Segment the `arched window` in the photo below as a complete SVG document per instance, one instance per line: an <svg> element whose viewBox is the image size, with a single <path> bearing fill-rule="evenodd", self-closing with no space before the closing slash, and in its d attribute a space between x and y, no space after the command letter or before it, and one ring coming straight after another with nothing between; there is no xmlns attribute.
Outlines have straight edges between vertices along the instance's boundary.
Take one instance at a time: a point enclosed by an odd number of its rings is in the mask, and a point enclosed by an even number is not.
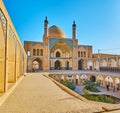
<svg viewBox="0 0 120 113"><path fill-rule="evenodd" d="M33 49L33 54L35 57L36 53L36 49Z"/></svg>
<svg viewBox="0 0 120 113"><path fill-rule="evenodd" d="M56 53L56 57L60 57L60 52L58 50Z"/></svg>
<svg viewBox="0 0 120 113"><path fill-rule="evenodd" d="M84 57L86 57L86 52L84 50Z"/></svg>
<svg viewBox="0 0 120 113"><path fill-rule="evenodd" d="M37 49L37 54L39 57L39 49Z"/></svg>
<svg viewBox="0 0 120 113"><path fill-rule="evenodd" d="M39 50L42 52L40 52L41 54L39 55L43 56L43 49Z"/></svg>
<svg viewBox="0 0 120 113"><path fill-rule="evenodd" d="M83 57L83 52L81 50L81 57Z"/></svg>
<svg viewBox="0 0 120 113"><path fill-rule="evenodd" d="M69 61L67 61L66 64L66 69L69 69Z"/></svg>
<svg viewBox="0 0 120 113"><path fill-rule="evenodd" d="M78 57L80 57L80 50L78 53Z"/></svg>

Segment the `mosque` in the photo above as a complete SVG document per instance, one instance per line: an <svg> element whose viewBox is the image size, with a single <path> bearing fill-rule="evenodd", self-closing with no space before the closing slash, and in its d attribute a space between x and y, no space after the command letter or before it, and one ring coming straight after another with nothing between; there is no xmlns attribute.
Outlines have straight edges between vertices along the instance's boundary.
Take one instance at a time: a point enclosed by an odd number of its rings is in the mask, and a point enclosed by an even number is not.
<svg viewBox="0 0 120 113"><path fill-rule="evenodd" d="M25 41L24 44L24 48L16 31L2 0L0 2L0 42L1 40L0 47L0 105L4 102L5 98L15 90L13 89L20 86L23 89L19 83L23 84L22 79L28 79L26 76L26 72L43 71L40 75L50 76L57 80L67 80L72 81L77 84L82 84L86 80L90 80L94 82L99 82L101 86L106 87L109 83L109 86L112 90L115 86L116 91L120 90L120 55L105 54L99 53L93 54L92 50L92 46L88 45L82 45L78 44L78 40L76 36L76 25L73 21L72 28L72 38L67 38L64 32L60 28L55 25L48 27L48 21L47 16L44 21L44 25L43 42ZM89 106L93 103L86 101L78 101L81 106L86 110L89 111ZM97 107L95 108L90 106L94 110L99 108L99 104L95 102L93 105ZM29 84L37 82L31 78L27 86L32 86ZM19 103L16 99L19 99L13 94L15 100L11 101ZM22 91L24 97L24 93L27 93L22 90L18 90L18 95ZM44 78L46 86L49 86L49 82L47 85L47 79ZM10 110L12 109L16 110L16 105L12 108L10 105ZM54 90L53 84L48 88ZM75 102L76 99L72 100L76 107L77 105ZM58 90L52 92L56 92L58 98ZM109 111L108 110L102 106L102 109ZM3 104L7 107L10 104ZM44 92L41 88L39 91ZM34 88L37 86L32 84ZM12 96L9 97L13 100ZM87 110L83 107L86 106ZM84 71L78 71L80 70L86 70ZM113 103L111 109L113 109ZM116 72L114 73L108 73L111 72ZM60 96L62 93L60 91ZM93 71L86 71L91 70ZM87 102L87 104L84 103Z"/></svg>
<svg viewBox="0 0 120 113"><path fill-rule="evenodd" d="M24 47L28 57L27 62L28 62L27 67L27 71L34 71L41 70L45 71L54 70L93 70L112 71L120 71L120 58L118 55L104 54L100 53L94 54L92 52L92 46L90 45L82 45L78 44L78 40L76 36L76 25L75 21L73 22L72 27L72 38L67 38L65 34L58 26L54 25L50 27L48 27L48 22L47 16L44 21L44 27L43 42L39 42L27 41L24 42Z"/></svg>

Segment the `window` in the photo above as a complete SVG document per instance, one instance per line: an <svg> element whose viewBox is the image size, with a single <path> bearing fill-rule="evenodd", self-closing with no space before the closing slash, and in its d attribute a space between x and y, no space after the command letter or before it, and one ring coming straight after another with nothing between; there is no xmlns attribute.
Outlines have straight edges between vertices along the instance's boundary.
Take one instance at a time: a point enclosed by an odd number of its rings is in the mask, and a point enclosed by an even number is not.
<svg viewBox="0 0 120 113"><path fill-rule="evenodd" d="M43 56L43 49L39 50L41 51L40 54L41 52L41 56Z"/></svg>
<svg viewBox="0 0 120 113"><path fill-rule="evenodd" d="M35 57L36 53L36 49L33 49L33 54Z"/></svg>
<svg viewBox="0 0 120 113"><path fill-rule="evenodd" d="M30 50L27 51L27 56L30 56Z"/></svg>
<svg viewBox="0 0 120 113"><path fill-rule="evenodd" d="M84 52L84 57L86 57L86 52Z"/></svg>
<svg viewBox="0 0 120 113"><path fill-rule="evenodd" d="M56 57L60 57L60 52L58 50L56 53Z"/></svg>
<svg viewBox="0 0 120 113"><path fill-rule="evenodd" d="M37 49L37 54L39 57L39 49Z"/></svg>
<svg viewBox="0 0 120 113"><path fill-rule="evenodd" d="M83 52L81 52L81 57L83 57Z"/></svg>
<svg viewBox="0 0 120 113"><path fill-rule="evenodd" d="M80 57L80 52L78 52L78 57Z"/></svg>

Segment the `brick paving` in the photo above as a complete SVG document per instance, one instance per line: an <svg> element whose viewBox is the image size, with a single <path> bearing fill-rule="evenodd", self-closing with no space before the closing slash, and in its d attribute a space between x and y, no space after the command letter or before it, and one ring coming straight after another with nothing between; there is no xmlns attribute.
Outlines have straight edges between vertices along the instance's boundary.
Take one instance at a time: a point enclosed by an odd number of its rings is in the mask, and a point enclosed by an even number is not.
<svg viewBox="0 0 120 113"><path fill-rule="evenodd" d="M82 101L67 93L60 88L56 85L49 79L43 76L39 73L30 73L22 79L20 83L8 97L5 101L0 107L0 113L90 113L94 112L101 111L103 106L108 109L119 108L120 108L120 105L115 105L103 103L87 101Z"/></svg>

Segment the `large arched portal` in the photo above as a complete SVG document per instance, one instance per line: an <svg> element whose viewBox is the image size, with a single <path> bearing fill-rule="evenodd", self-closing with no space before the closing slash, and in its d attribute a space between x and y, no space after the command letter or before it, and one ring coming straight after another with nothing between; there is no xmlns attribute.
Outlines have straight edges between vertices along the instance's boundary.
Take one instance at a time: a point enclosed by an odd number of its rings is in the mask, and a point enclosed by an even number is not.
<svg viewBox="0 0 120 113"><path fill-rule="evenodd" d="M54 44L54 45L50 50L50 56L58 59L59 58L63 58L64 57L65 58L70 57L71 48L70 47L67 43L63 41L60 41ZM51 43L51 45L52 45L52 44Z"/></svg>
<svg viewBox="0 0 120 113"><path fill-rule="evenodd" d="M86 68L86 61L82 59L80 61L79 59L78 65L78 69L81 70L85 70Z"/></svg>
<svg viewBox="0 0 120 113"><path fill-rule="evenodd" d="M33 66L32 64L33 68L33 71L38 71L43 69L42 62L43 61L38 58L37 58L33 60Z"/></svg>
<svg viewBox="0 0 120 113"><path fill-rule="evenodd" d="M57 43L53 43L49 42L51 43L50 54L50 59L51 57L50 61L52 62L50 65L50 69L59 69L63 70L61 69L65 70L73 68L72 67L72 59L71 61L72 57L72 51L71 47L72 49L71 45L72 43L67 40L63 39L65 40L60 39L56 39L55 40L53 39L51 40L49 40Z"/></svg>
<svg viewBox="0 0 120 113"><path fill-rule="evenodd" d="M61 69L61 64L59 60L58 59L55 63L55 69Z"/></svg>

